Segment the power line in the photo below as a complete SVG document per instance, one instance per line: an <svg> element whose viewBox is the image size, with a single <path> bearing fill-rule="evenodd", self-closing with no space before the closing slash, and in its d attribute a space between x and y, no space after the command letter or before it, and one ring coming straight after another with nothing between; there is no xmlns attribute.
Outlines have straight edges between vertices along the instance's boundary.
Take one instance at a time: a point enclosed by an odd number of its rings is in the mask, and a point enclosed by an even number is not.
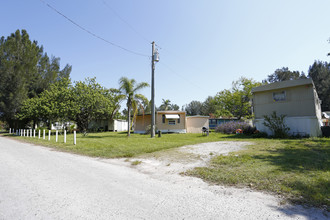
<svg viewBox="0 0 330 220"><path fill-rule="evenodd" d="M107 2L103 0L103 4L110 10L111 10L114 15L116 16L131 29L138 35L147 42L150 43L152 42L149 40L143 35L139 32L129 23L124 19L111 7L110 6Z"/></svg>
<svg viewBox="0 0 330 220"><path fill-rule="evenodd" d="M203 88L196 84L186 79L186 78L179 74L175 71L169 66L163 62L161 61L159 61L159 63L166 67L169 71L183 79L184 81L194 86L202 91L204 91L206 95L206 93L207 93L205 89L206 88Z"/></svg>
<svg viewBox="0 0 330 220"><path fill-rule="evenodd" d="M84 31L96 38L97 38L111 45L121 49L127 52L140 56L148 57L150 56L141 53L130 50L114 43L109 41L98 35L88 30L77 23L65 15L49 4L45 1L43 0L39 0L43 3L48 7L66 19L79 28Z"/></svg>

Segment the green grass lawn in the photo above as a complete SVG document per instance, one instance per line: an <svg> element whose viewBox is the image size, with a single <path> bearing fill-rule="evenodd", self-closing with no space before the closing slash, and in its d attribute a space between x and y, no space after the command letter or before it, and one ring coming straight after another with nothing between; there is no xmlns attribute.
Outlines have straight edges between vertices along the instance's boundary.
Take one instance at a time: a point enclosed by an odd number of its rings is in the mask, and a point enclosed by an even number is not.
<svg viewBox="0 0 330 220"><path fill-rule="evenodd" d="M224 185L244 187L248 187L259 190L271 192L282 196L292 202L300 204L306 204L330 210L330 139L319 138L313 139L297 139L287 140L259 139L253 140L255 144L242 151L230 153L228 156L218 156L212 159L208 167L195 168L186 174L199 177L209 182Z"/></svg>
<svg viewBox="0 0 330 220"><path fill-rule="evenodd" d="M226 137L229 136L216 133L212 133L208 136L204 136L201 134L162 134L161 138L156 137L151 139L149 135L133 134L128 138L126 133L106 132L102 133L89 133L86 137L81 134L77 134L77 145L73 145L73 134L67 135L67 143L63 144L63 136L60 134L57 144L55 141L55 135L51 136L51 141L48 141L48 137L46 134L46 140L35 138L13 136L14 138L32 143L38 144L58 149L59 150L95 157L113 158L124 157L131 157L146 153L148 153L181 146L207 142L220 141L222 137Z"/></svg>
<svg viewBox="0 0 330 220"><path fill-rule="evenodd" d="M148 135L133 134L128 138L125 133L103 132L105 133L91 133L84 137L82 134L77 134L77 145L73 145L73 134L68 135L66 144L63 143L63 136L59 136L59 142L55 143L55 136L51 136L51 141L41 139L26 137L18 137L12 136L16 139L42 145L51 147L60 150L90 156L107 158L130 157L177 147L181 146L214 141L248 141L253 143L244 150L231 153L227 156L217 156L212 159L208 167L195 168L185 174L199 177L209 182L217 184L242 187L248 187L277 194L295 203L306 204L330 210L330 139L322 138L296 139L287 139L283 140L273 139L254 139L239 135L225 135L217 133L212 133L208 136L203 136L200 134L163 134L161 138L152 138Z"/></svg>

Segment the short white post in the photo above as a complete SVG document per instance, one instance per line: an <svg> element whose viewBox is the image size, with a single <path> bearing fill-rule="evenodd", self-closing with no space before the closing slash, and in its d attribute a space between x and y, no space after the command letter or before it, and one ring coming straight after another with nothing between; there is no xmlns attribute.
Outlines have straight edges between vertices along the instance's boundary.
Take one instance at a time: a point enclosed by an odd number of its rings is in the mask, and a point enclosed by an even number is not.
<svg viewBox="0 0 330 220"><path fill-rule="evenodd" d="M26 134L26 130L24 129L23 137L24 136L25 138Z"/></svg>
<svg viewBox="0 0 330 220"><path fill-rule="evenodd" d="M45 128L43 131L43 139L45 139Z"/></svg>
<svg viewBox="0 0 330 220"><path fill-rule="evenodd" d="M40 128L38 131L38 137L40 140Z"/></svg>
<svg viewBox="0 0 330 220"><path fill-rule="evenodd" d="M51 130L49 130L48 137L49 142L50 140L51 134Z"/></svg>
<svg viewBox="0 0 330 220"><path fill-rule="evenodd" d="M32 129L30 129L30 136L32 139Z"/></svg>
<svg viewBox="0 0 330 220"><path fill-rule="evenodd" d="M74 145L76 145L76 131L74 131Z"/></svg>
<svg viewBox="0 0 330 220"><path fill-rule="evenodd" d="M35 139L36 134L36 130L34 129L33 136Z"/></svg>
<svg viewBox="0 0 330 220"><path fill-rule="evenodd" d="M19 136L19 130L16 130L16 136Z"/></svg>
<svg viewBox="0 0 330 220"><path fill-rule="evenodd" d="M26 137L29 137L29 129L27 129L26 132Z"/></svg>
<svg viewBox="0 0 330 220"><path fill-rule="evenodd" d="M9 128L9 134L11 134L11 128Z"/></svg>
<svg viewBox="0 0 330 220"><path fill-rule="evenodd" d="M56 130L56 142L58 142L58 130Z"/></svg>
<svg viewBox="0 0 330 220"><path fill-rule="evenodd" d="M66 130L64 130L64 143L66 143Z"/></svg>

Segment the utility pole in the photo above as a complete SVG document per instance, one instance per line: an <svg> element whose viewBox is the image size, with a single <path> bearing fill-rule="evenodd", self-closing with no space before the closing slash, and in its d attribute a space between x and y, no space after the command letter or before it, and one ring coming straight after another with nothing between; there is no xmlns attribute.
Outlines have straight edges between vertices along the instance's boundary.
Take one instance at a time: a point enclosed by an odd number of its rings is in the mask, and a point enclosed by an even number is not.
<svg viewBox="0 0 330 220"><path fill-rule="evenodd" d="M155 51L155 42L152 42L152 71L151 88L151 138L154 138L155 136L155 89L154 80L155 62L159 61L158 57L158 53L156 49Z"/></svg>

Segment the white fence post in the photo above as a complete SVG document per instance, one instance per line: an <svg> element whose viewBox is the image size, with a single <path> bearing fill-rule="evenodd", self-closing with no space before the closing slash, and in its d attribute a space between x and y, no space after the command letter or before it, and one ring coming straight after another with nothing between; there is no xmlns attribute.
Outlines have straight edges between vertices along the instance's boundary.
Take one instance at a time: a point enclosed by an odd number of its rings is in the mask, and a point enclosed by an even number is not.
<svg viewBox="0 0 330 220"><path fill-rule="evenodd" d="M9 134L11 134L11 128L9 128Z"/></svg>
<svg viewBox="0 0 330 220"><path fill-rule="evenodd" d="M66 130L64 130L64 143L66 143Z"/></svg>
<svg viewBox="0 0 330 220"><path fill-rule="evenodd" d="M43 129L43 139L45 139L45 129Z"/></svg>
<svg viewBox="0 0 330 220"><path fill-rule="evenodd" d="M49 130L48 137L49 142L50 140L51 134L51 130Z"/></svg>
<svg viewBox="0 0 330 220"><path fill-rule="evenodd" d="M40 128L38 131L38 137L40 140Z"/></svg>
<svg viewBox="0 0 330 220"><path fill-rule="evenodd" d="M32 139L32 129L30 129L30 136Z"/></svg>
<svg viewBox="0 0 330 220"><path fill-rule="evenodd" d="M19 130L16 130L16 136L19 136Z"/></svg>
<svg viewBox="0 0 330 220"><path fill-rule="evenodd" d="M35 139L36 134L36 130L34 129L33 136Z"/></svg>
<svg viewBox="0 0 330 220"><path fill-rule="evenodd" d="M56 142L58 142L58 130L56 130Z"/></svg>
<svg viewBox="0 0 330 220"><path fill-rule="evenodd" d="M29 137L29 129L26 129L26 137Z"/></svg>
<svg viewBox="0 0 330 220"><path fill-rule="evenodd" d="M76 145L76 131L74 131L74 145Z"/></svg>

